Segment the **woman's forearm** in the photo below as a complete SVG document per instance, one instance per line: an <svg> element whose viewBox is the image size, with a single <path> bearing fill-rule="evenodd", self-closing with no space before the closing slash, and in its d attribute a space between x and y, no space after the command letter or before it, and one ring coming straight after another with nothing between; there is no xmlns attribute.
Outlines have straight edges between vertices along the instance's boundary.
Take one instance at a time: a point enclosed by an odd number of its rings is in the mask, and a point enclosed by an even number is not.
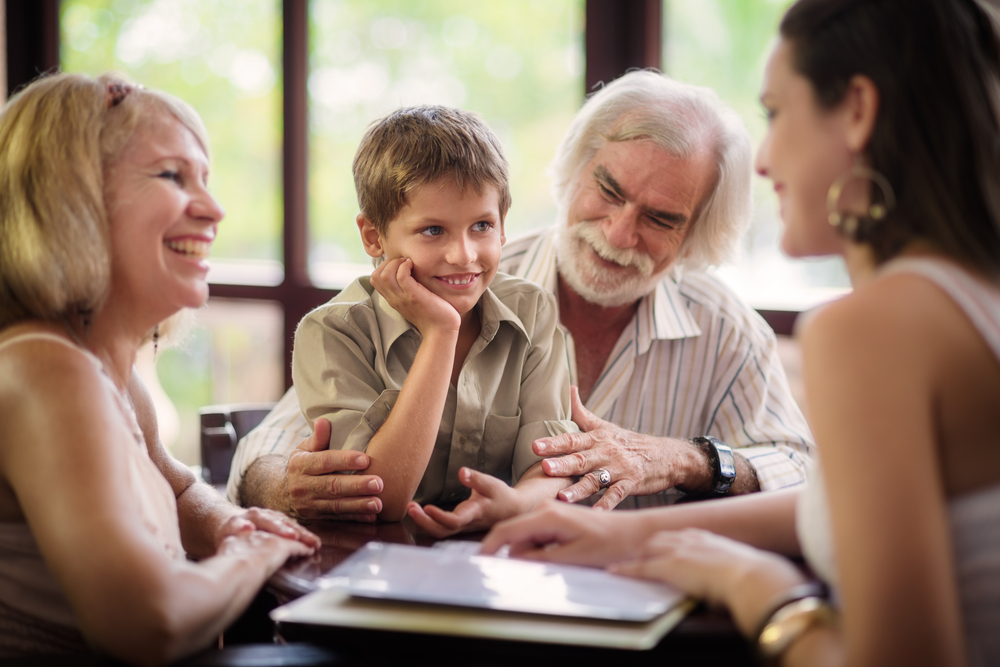
<svg viewBox="0 0 1000 667"><path fill-rule="evenodd" d="M795 528L795 514L797 501L802 485L786 489L681 504L663 508L639 511L631 514L630 521L634 522L634 529L648 536L659 530L675 530L690 527L700 528L767 550L790 556L800 556L801 552Z"/></svg>
<svg viewBox="0 0 1000 667"><path fill-rule="evenodd" d="M263 539L235 538L223 547L223 553L200 562L174 561L171 566L155 570L149 568L131 579L130 584L79 614L82 630L89 640L109 653L130 663L152 665L168 663L207 646L242 613L267 579L288 557L288 548L271 535Z"/></svg>

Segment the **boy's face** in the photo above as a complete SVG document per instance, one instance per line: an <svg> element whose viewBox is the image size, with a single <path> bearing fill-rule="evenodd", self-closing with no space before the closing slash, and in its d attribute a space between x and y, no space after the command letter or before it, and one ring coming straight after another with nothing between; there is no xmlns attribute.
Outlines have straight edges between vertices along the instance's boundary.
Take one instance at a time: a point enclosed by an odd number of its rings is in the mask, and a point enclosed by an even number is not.
<svg viewBox="0 0 1000 667"><path fill-rule="evenodd" d="M367 222L361 225L362 237L368 254L374 257L385 256L386 260L409 257L413 263L413 277L428 290L448 302L462 315L471 311L496 274L505 238L502 218L499 212L498 193L496 187L488 187L479 195L471 186L462 191L451 177L419 186L410 192L407 203L390 222L384 235L377 234Z"/></svg>

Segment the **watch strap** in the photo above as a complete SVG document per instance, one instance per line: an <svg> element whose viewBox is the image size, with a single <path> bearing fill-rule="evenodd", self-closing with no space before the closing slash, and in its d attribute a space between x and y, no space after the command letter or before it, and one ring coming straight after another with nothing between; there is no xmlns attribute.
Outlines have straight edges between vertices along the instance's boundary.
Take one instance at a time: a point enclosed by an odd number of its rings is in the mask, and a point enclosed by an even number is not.
<svg viewBox="0 0 1000 667"><path fill-rule="evenodd" d="M730 489L736 478L735 458L731 448L720 440L712 436L697 436L690 441L697 446L708 456L710 465L713 471L713 487L712 492L717 495L725 495Z"/></svg>

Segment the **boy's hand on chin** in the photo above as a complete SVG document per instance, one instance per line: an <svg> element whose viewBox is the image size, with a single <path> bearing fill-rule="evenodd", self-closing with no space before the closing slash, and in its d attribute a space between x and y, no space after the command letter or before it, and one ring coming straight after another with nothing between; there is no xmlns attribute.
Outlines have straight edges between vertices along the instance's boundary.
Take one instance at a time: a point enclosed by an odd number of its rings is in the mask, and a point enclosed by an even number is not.
<svg viewBox="0 0 1000 667"><path fill-rule="evenodd" d="M462 468L459 472L459 480L466 486L472 489L472 495L449 512L432 505L421 506L417 503L411 502L407 509L408 515L421 529L435 537L442 538L464 531L486 530L496 523L520 513L517 491L502 481L490 475L467 468Z"/></svg>
<svg viewBox="0 0 1000 667"><path fill-rule="evenodd" d="M425 336L433 330L458 332L461 326L461 316L452 305L423 286L412 276L413 262L407 258L395 258L382 262L372 273L371 280L372 284L391 306L401 314Z"/></svg>

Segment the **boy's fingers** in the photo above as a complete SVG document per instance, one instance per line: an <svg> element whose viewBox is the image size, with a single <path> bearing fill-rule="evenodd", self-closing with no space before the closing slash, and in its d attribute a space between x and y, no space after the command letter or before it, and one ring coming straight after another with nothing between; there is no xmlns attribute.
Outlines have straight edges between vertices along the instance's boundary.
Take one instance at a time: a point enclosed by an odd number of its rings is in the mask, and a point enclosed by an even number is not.
<svg viewBox="0 0 1000 667"><path fill-rule="evenodd" d="M449 536L453 532L446 529L428 516L418 504L412 503L408 509L408 514L417 526L424 531L434 537L441 538Z"/></svg>
<svg viewBox="0 0 1000 667"><path fill-rule="evenodd" d="M455 512L448 512L432 505L428 505L423 508L426 515L435 522L444 528L450 531L458 531L468 522L461 519L457 507Z"/></svg>
<svg viewBox="0 0 1000 667"><path fill-rule="evenodd" d="M464 467L459 470L459 479L462 484L467 487L490 499L496 498L498 494L510 487L496 477L468 468Z"/></svg>
<svg viewBox="0 0 1000 667"><path fill-rule="evenodd" d="M398 260L399 264L395 269L395 276L397 284L401 286L408 280L413 280L412 275L412 269L413 265L412 260L407 258Z"/></svg>

